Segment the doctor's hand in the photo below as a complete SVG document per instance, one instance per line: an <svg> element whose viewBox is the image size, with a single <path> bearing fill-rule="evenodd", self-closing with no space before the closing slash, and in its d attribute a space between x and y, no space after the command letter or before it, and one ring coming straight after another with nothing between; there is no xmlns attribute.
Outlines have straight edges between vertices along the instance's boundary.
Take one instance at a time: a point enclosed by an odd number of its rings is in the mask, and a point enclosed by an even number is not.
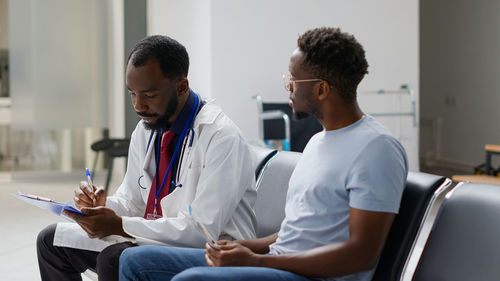
<svg viewBox="0 0 500 281"><path fill-rule="evenodd" d="M126 237L132 237L124 232L122 225L122 221L121 217L117 215L113 210L105 207L100 206L93 208L84 207L80 210L87 215L85 216L72 212L64 211L64 215L68 216L77 222L88 235L91 238L102 238L111 235L118 235Z"/></svg>
<svg viewBox="0 0 500 281"><path fill-rule="evenodd" d="M221 240L216 242L219 248L219 249L213 247L206 243L205 248L205 260L209 266L259 266L259 255L254 253L248 248L238 243L224 240Z"/></svg>
<svg viewBox="0 0 500 281"><path fill-rule="evenodd" d="M105 190L101 187L92 186L92 192L91 192L87 182L81 181L78 188L75 191L74 202L76 207L80 210L85 207L91 207L104 206L106 201L106 194Z"/></svg>

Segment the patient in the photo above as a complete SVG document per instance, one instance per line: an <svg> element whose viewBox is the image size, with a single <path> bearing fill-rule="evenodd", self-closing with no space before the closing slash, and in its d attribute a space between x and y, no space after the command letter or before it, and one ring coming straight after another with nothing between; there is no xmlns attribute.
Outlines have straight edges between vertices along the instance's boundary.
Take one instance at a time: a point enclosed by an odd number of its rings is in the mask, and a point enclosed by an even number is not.
<svg viewBox="0 0 500 281"><path fill-rule="evenodd" d="M298 46L290 58L289 69L290 74L284 77L285 87L290 93L289 103L297 119L312 115L320 121L325 129L311 138L290 179L285 210L285 218L278 233L259 239L232 241L217 241L217 247L206 244L205 250L159 246L141 246L125 250L120 259L120 280L257 280L312 280L309 278L326 278L330 280L371 280L376 265L392 223L398 210L407 174L407 159L403 147L383 126L372 117L363 113L357 102L356 91L368 68L364 50L354 37L335 28L317 28L306 32L298 38Z"/></svg>

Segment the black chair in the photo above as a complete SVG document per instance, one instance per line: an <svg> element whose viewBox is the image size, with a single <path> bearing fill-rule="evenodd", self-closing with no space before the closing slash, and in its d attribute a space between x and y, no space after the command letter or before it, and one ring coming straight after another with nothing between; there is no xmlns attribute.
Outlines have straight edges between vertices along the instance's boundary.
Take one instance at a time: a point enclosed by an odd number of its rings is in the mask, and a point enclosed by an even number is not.
<svg viewBox="0 0 500 281"><path fill-rule="evenodd" d="M458 281L472 280L481 281L500 280L500 186L474 183L460 183L451 191L447 194L441 206L434 222L433 227L421 256L412 280L419 281L423 280Z"/></svg>
<svg viewBox="0 0 500 281"><path fill-rule="evenodd" d="M416 239L422 227L423 221L427 216L436 198L452 184L451 180L444 177L423 173L409 172L406 185L403 194L399 213L396 217L391 228L372 281L392 281L399 280L406 264L415 246Z"/></svg>
<svg viewBox="0 0 500 281"><path fill-rule="evenodd" d="M254 145L250 145L251 155L252 153L252 158L255 169L255 173L256 185L258 186L259 181L261 180L261 176L263 171L270 161L278 152L277 150L259 146Z"/></svg>
<svg viewBox="0 0 500 281"><path fill-rule="evenodd" d="M128 157L128 151L130 143L130 139L128 138L121 139L117 138L106 138L95 142L91 145L91 149L96 152L93 164L92 173L92 178L94 178L97 161L100 152L106 152L106 154L110 159L107 177L106 179L105 188L106 193L107 193L112 174L113 166L113 162L114 158L121 157Z"/></svg>

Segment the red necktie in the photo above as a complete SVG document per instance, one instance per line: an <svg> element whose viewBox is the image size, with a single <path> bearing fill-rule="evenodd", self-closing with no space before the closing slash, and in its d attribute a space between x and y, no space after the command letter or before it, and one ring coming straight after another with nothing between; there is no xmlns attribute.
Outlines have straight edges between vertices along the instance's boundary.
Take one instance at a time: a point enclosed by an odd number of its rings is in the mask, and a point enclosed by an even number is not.
<svg viewBox="0 0 500 281"><path fill-rule="evenodd" d="M163 132L161 140L160 153L160 161L158 171L154 178L151 186L146 209L144 216L146 219L148 214L154 214L155 196L161 186L171 160L172 154L170 150L170 145L175 135L173 131L168 130L168 131ZM156 211L157 211L157 215L162 216L162 210L160 204L161 199L166 196L167 196L169 192L173 167L172 167L167 178L163 187L158 195Z"/></svg>

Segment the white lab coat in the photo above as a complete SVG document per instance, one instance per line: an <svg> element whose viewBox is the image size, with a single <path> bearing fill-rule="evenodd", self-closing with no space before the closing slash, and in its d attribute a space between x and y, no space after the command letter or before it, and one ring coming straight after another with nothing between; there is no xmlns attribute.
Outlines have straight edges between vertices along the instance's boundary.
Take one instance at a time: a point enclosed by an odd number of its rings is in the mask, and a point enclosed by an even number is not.
<svg viewBox="0 0 500 281"><path fill-rule="evenodd" d="M188 216L188 205L192 206L193 216L210 232L211 236L223 239L246 239L255 237L255 228L256 222L253 206L256 196L254 171L248 146L235 124L215 105L206 103L196 117L193 127L194 135L192 146L189 146L191 133L185 139L186 143L180 166L178 184L182 184L160 202L164 217L156 220L147 220L143 219L151 184L155 174L155 166L154 135L148 150L147 149L151 131L144 128L143 120L139 122L131 137L126 175L121 185L115 194L107 199L106 205L122 217L124 231L135 238L137 244L159 244L188 247L203 247L206 240ZM53 245L99 251L112 243L123 241L111 239L90 239L76 223L58 223Z"/></svg>

